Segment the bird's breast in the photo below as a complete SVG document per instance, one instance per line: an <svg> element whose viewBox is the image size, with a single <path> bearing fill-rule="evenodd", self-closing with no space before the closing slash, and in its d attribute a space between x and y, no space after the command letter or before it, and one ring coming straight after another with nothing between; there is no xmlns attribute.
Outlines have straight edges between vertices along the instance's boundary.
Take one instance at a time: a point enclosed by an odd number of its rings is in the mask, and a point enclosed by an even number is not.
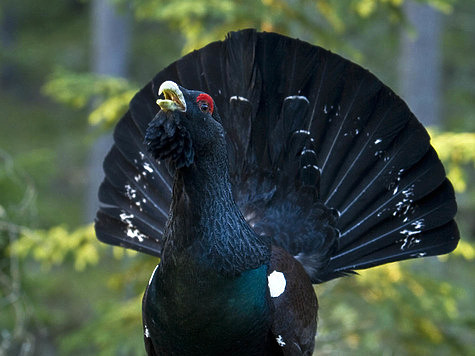
<svg viewBox="0 0 475 356"><path fill-rule="evenodd" d="M181 354L193 355L198 354L212 355L214 350L218 353L228 350L227 354L254 354L254 350L265 347L266 338L270 325L270 311L267 288L267 265L255 269L246 271L235 277L228 277L215 273L205 273L198 267L188 266L184 269L179 268L158 270L152 279L144 298L144 321L155 346L165 354L174 354L177 345L181 345Z"/></svg>

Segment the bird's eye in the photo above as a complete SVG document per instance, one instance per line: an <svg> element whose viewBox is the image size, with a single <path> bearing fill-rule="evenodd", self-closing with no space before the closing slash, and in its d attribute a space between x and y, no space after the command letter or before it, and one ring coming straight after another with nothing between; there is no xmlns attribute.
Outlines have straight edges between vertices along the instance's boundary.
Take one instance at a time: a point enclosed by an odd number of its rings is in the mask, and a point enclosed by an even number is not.
<svg viewBox="0 0 475 356"><path fill-rule="evenodd" d="M206 101L201 101L197 103L199 104L198 105L200 109L203 113L208 113L209 111L209 106Z"/></svg>
<svg viewBox="0 0 475 356"><path fill-rule="evenodd" d="M196 100L198 106L203 113L208 113L212 114L213 112L214 104L212 98L207 94L203 93L199 95L198 96Z"/></svg>

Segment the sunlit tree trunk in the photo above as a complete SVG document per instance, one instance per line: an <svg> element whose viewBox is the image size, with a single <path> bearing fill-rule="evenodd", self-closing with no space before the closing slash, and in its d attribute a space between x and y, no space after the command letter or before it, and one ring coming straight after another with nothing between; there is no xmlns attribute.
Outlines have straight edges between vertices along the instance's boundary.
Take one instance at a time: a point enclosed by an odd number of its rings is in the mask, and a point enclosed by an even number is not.
<svg viewBox="0 0 475 356"><path fill-rule="evenodd" d="M112 5L110 0L92 0L92 35L93 45L92 68L94 72L101 74L114 76L125 77L127 73L128 55L131 27L131 17L125 12L120 12ZM98 205L97 190L103 178L102 162L105 156L112 143L111 133L99 138L92 148L89 160L89 181L86 211L86 218L88 222L94 218Z"/></svg>
<svg viewBox="0 0 475 356"><path fill-rule="evenodd" d="M426 126L443 126L443 120L441 113L443 96L441 90L442 67L441 63L442 57L441 48L442 14L434 9L427 5L409 1L403 7L408 20L414 32L405 31L402 38L401 67L401 83L402 95L417 118ZM424 262L425 266L431 264L431 270L440 272L443 267L438 258L427 258Z"/></svg>
<svg viewBox="0 0 475 356"><path fill-rule="evenodd" d="M440 126L441 122L441 51L440 45L441 41L442 15L430 6L412 1L408 1L404 6L404 11L411 28L403 31L400 66L401 76L400 82L402 95L412 111L425 126Z"/></svg>

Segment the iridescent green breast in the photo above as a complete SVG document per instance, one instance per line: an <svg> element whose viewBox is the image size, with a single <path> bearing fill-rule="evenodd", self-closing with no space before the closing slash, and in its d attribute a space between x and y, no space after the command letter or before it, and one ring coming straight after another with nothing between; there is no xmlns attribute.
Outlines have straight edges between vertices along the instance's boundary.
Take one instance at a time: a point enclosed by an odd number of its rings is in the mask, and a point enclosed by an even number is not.
<svg viewBox="0 0 475 356"><path fill-rule="evenodd" d="M186 273L176 268L163 271L160 268L152 279L144 299L144 320L157 352L165 354L208 355L218 354L237 355L263 354L267 337L270 327L270 312L267 288L267 266L243 272L239 275L232 278L215 273L202 274L199 267L195 269L188 267Z"/></svg>

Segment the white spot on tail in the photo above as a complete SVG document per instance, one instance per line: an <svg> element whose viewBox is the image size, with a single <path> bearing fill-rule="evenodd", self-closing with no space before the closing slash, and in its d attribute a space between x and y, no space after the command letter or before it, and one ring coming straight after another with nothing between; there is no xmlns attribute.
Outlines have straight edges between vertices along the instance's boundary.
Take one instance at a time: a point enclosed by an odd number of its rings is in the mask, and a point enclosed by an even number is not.
<svg viewBox="0 0 475 356"><path fill-rule="evenodd" d="M241 96L231 96L230 99L230 103L232 100L236 100L248 102L250 101L248 99Z"/></svg>
<svg viewBox="0 0 475 356"><path fill-rule="evenodd" d="M418 230L413 231L406 229L400 231L400 234L402 234L406 236L410 236L421 233L421 231L416 231Z"/></svg>
<svg viewBox="0 0 475 356"><path fill-rule="evenodd" d="M137 238L136 239L140 242L143 242L145 237L146 238L148 237L146 236L139 231L138 229L131 227L127 227L127 236L133 239Z"/></svg>
<svg viewBox="0 0 475 356"><path fill-rule="evenodd" d="M420 230L424 227L424 219L420 218L422 219L419 219L411 223L411 225L415 228L413 229Z"/></svg>
<svg viewBox="0 0 475 356"><path fill-rule="evenodd" d="M122 222L126 224L126 229L125 231L127 236L133 239L137 239L139 242L143 242L144 240L149 238L138 230L134 225L131 219L133 219L134 215L132 214L128 214L124 211L123 210L119 216Z"/></svg>
<svg viewBox="0 0 475 356"><path fill-rule="evenodd" d="M128 183L126 186L125 184L126 194L130 201L131 200L136 198L136 190L132 188Z"/></svg>
<svg viewBox="0 0 475 356"><path fill-rule="evenodd" d="M146 162L146 163L143 164L144 169L151 173L153 173L153 169L151 168L150 164Z"/></svg>
<svg viewBox="0 0 475 356"><path fill-rule="evenodd" d="M276 339L277 342L280 347L282 347L286 345L286 344L283 339L281 335L278 335L278 337Z"/></svg>
<svg viewBox="0 0 475 356"><path fill-rule="evenodd" d="M301 153L301 155L303 155L307 153L311 153L316 154L316 152L314 150L310 149L303 149Z"/></svg>
<svg viewBox="0 0 475 356"><path fill-rule="evenodd" d="M133 219L134 217L134 215L132 214L128 215L126 212L122 211L122 214L121 212L120 217L121 221L122 221L128 224L129 222L130 224L130 220L128 219Z"/></svg>
<svg viewBox="0 0 475 356"><path fill-rule="evenodd" d="M320 167L319 167L315 165L306 165L302 168L306 169L313 168L321 173L322 172Z"/></svg>
<svg viewBox="0 0 475 356"><path fill-rule="evenodd" d="M276 298L274 297L279 297L285 290L286 284L286 280L283 273L277 271L273 271L268 277L268 285L271 297Z"/></svg>
<svg viewBox="0 0 475 356"><path fill-rule="evenodd" d="M399 233L403 234L403 233L407 234L407 238L406 236L405 238L400 240L402 243L401 247L400 245L400 250L404 251L405 250L414 246L415 245L420 243L422 241L421 240L415 237L411 237L411 235L415 234L420 233L420 231L416 232L405 230L404 230Z"/></svg>
<svg viewBox="0 0 475 356"><path fill-rule="evenodd" d="M147 325L145 325L144 328L144 335L146 338L150 338L149 330L148 329Z"/></svg>
<svg viewBox="0 0 475 356"><path fill-rule="evenodd" d="M284 101L287 100L296 100L294 99L305 100L308 104L309 102L309 100L304 96L299 95L295 95L293 96L287 96L284 100Z"/></svg>
<svg viewBox="0 0 475 356"><path fill-rule="evenodd" d="M425 252L420 252L422 253L417 253L409 255L412 257L416 257L418 258L426 256L428 254Z"/></svg>

